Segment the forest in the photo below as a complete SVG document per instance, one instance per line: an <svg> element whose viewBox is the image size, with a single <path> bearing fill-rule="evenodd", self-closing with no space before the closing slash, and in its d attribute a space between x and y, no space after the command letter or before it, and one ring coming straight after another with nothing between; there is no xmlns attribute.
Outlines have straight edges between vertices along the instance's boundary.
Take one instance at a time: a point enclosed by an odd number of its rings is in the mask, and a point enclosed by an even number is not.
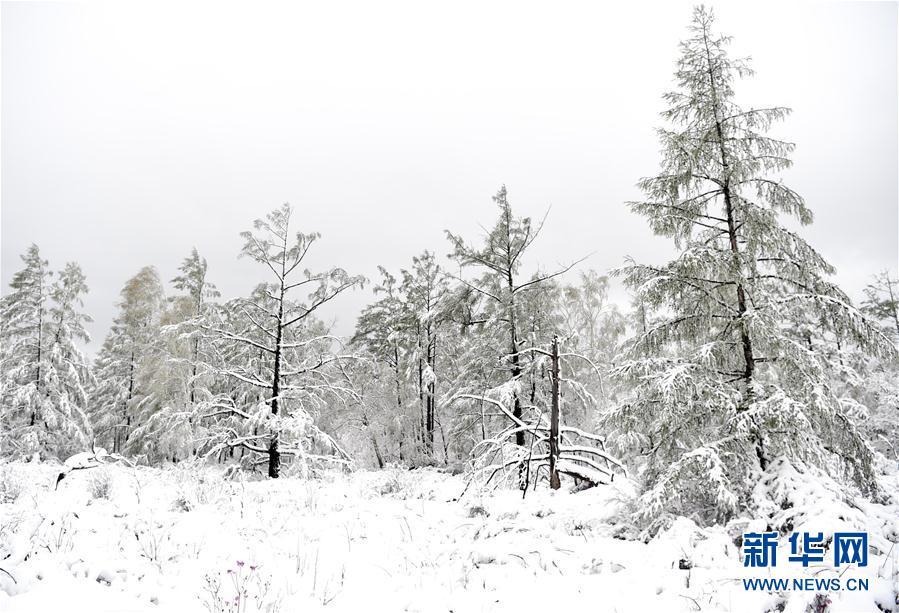
<svg viewBox="0 0 899 613"><path fill-rule="evenodd" d="M234 256L254 262L259 282L247 296L222 297L215 283L229 271L212 269L197 248L185 254L177 276L165 280L149 262L123 284L114 323L91 360L86 357L88 314L82 306L89 282L77 261L51 264L34 244L25 253L0 303L0 451L6 470L0 492L13 490L13 467L49 465L48 488L60 490L84 468L116 467L218 475L217 483L260 482L318 483L350 474L445 474L460 485L451 497L497 495L520 499L564 488L578 497L632 483L633 495L618 513L616 539L650 542L688 519L701 529L730 526L742 517L773 517L771 492L793 490L810 475L821 475L839 501L853 496L870 504L895 505L899 439L899 284L894 271L873 271L863 295L854 300L833 282L834 267L802 236L815 208L780 178L789 170L794 144L771 136L771 126L790 117L789 107L743 107L735 94L736 82L753 74L749 63L728 53L729 37L718 33L710 10L697 8L679 52L673 91L665 93L659 130L660 166L638 182L645 199L623 204L674 247L670 261L623 261L618 269L596 272L582 259L549 269L536 268L530 247L550 233L562 233L550 214L534 219L516 212L514 184L484 196L484 233L465 236L448 227L445 242L409 256L408 266L367 279L335 263L310 270L307 256L328 239L305 225L305 204L282 204L241 232L242 249ZM368 287L374 296L358 316L352 336L339 337L331 329L332 301ZM17 549L0 546L2 571L15 575ZM620 305L609 297L610 284L623 283L630 301Z"/></svg>

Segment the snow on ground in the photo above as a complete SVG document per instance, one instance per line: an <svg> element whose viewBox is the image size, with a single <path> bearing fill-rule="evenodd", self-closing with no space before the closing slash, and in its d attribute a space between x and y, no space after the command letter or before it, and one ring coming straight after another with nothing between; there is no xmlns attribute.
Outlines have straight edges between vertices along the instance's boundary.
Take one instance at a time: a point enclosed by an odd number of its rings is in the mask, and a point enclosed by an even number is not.
<svg viewBox="0 0 899 613"><path fill-rule="evenodd" d="M464 479L430 469L328 474L317 480L223 480L221 469L107 467L71 472L54 491L58 464L9 464L0 466L0 570L0 606L1 612L138 612L377 611L466 612L593 611L600 612L805 610L815 594L746 592L740 579L749 576L816 576L840 574L829 568L782 567L746 573L734 538L745 529L764 527L737 521L726 528L701 529L683 517L646 544L616 517L635 499L628 483L576 493L537 490L522 500L519 491L469 492L459 501ZM783 480L793 485L775 494L769 521L793 523L796 529L833 530L862 523L871 534L872 555L868 567L843 574L871 578L870 592L834 592L830 611L878 611L875 600L888 611L897 574L899 527L899 507L855 501L833 505L806 502L827 494L790 466L781 466ZM884 481L899 492L899 476L891 474Z"/></svg>

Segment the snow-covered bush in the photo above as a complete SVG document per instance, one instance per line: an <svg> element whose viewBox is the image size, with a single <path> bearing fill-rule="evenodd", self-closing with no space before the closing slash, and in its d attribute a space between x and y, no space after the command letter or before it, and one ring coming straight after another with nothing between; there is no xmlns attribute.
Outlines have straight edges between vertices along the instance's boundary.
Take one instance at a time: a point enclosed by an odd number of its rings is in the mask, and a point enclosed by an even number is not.
<svg viewBox="0 0 899 613"><path fill-rule="evenodd" d="M26 483L22 471L15 467L10 465L0 465L0 504L7 503L14 503L22 494L26 489Z"/></svg>
<svg viewBox="0 0 899 613"><path fill-rule="evenodd" d="M108 470L102 468L92 471L88 481L88 485L90 493L93 499L109 499L112 488L112 479Z"/></svg>
<svg viewBox="0 0 899 613"><path fill-rule="evenodd" d="M173 470L176 486L176 496L173 502L173 509L181 511L190 511L201 505L209 504L221 493L223 485L218 474L205 467L198 461L185 461L177 465Z"/></svg>

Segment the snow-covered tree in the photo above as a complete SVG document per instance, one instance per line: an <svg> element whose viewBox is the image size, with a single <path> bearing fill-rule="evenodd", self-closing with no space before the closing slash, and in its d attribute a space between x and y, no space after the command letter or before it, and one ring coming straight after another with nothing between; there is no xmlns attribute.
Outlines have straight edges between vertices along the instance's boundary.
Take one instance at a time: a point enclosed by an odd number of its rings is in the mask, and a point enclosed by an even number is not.
<svg viewBox="0 0 899 613"><path fill-rule="evenodd" d="M562 340L567 351L583 356L581 360L573 360L567 365L572 371L570 379L584 382L584 393L568 404L579 408L577 412L570 410L567 416L568 425L593 426L595 409L603 409L599 404L606 402L609 392L606 380L620 340L626 329L626 321L617 308L608 298L609 279L591 270L579 274L578 283L564 286L559 306L561 317Z"/></svg>
<svg viewBox="0 0 899 613"><path fill-rule="evenodd" d="M132 438L133 431L148 421L159 407L159 386L167 383L166 377L160 376L165 357L160 348L160 323L165 304L164 290L157 271L149 266L143 268L133 277L127 281L120 294L119 312L96 358L94 367L97 383L91 394L91 415L98 442L112 449L114 453L134 452L148 452L153 448L154 440L144 437Z"/></svg>
<svg viewBox="0 0 899 613"><path fill-rule="evenodd" d="M888 457L899 460L899 358L873 359L858 355L850 349L845 359L853 369L845 377L848 396L859 403L859 408L866 414L862 426L873 446ZM861 306L862 311L871 319L899 346L899 280L891 276L889 271L881 271L864 289L865 298Z"/></svg>
<svg viewBox="0 0 899 613"><path fill-rule="evenodd" d="M449 289L447 279L432 253L426 251L421 255L414 257L411 270L402 270L403 281L401 287L401 291L405 299L405 307L408 312L408 323L414 332L415 350L419 398L422 411L422 422L423 442L428 454L434 454L435 430L439 421L437 388L438 372L438 344L445 319L445 308Z"/></svg>
<svg viewBox="0 0 899 613"><path fill-rule="evenodd" d="M828 378L828 355L811 349L790 331L796 321L810 316L839 337L878 355L894 350L828 278L834 270L819 253L780 220L785 215L807 225L813 217L801 196L783 183L776 174L788 168L793 144L766 135L771 125L789 113L785 107L743 108L734 99L735 80L752 73L745 61L728 57L729 38L714 33L712 11L697 7L674 74L678 89L664 95L669 107L663 116L671 126L658 132L662 145L662 173L640 181L648 200L629 204L634 212L646 216L654 233L671 238L680 252L674 260L659 266L631 263L618 273L656 317L635 339L615 372L632 383L632 394L607 417L619 442L647 456L642 514L649 519L670 512L706 521L723 520L749 505L749 489L776 457L822 465L868 494L875 490L871 451Z"/></svg>
<svg viewBox="0 0 899 613"><path fill-rule="evenodd" d="M314 425L315 412L327 404L328 399L345 391L331 367L343 357L332 352L334 340L314 316L319 309L345 291L360 286L365 280L336 267L317 273L304 268L308 252L320 236L316 233L305 234L291 229L292 208L286 204L254 222L254 230L243 232L244 245L241 254L264 266L272 281L260 285L250 298L240 299L229 305L233 311L230 320L203 327L218 345L220 355L234 350L260 356L255 362L229 360L221 365L221 373L237 382L257 388L264 393L261 404L242 406L231 396L215 398L199 407L205 419L226 417L226 422L219 421L215 443L218 448L238 448L267 457L268 475L274 479L280 476L282 454L303 458L315 457L315 447L322 447L346 460L345 455L332 438ZM294 300L295 290L307 290L306 300Z"/></svg>
<svg viewBox="0 0 899 613"><path fill-rule="evenodd" d="M874 320L882 324L884 332L893 338L895 342L899 344L899 279L894 278L885 270L875 275L873 281L864 288L865 299L862 304L862 310Z"/></svg>
<svg viewBox="0 0 899 613"><path fill-rule="evenodd" d="M543 224L533 224L529 217L519 218L514 216L505 185L492 198L499 210L498 219L480 247L471 246L461 237L448 231L447 236L453 247L452 257L463 270L471 269L480 273L477 278L468 281L459 275L458 279L483 308L477 317L489 334L495 334L506 349L495 358L509 371L503 383L508 383L511 393L512 415L520 421L522 414L521 378L529 357L521 352L525 340L523 303L528 293L544 291L552 279L571 269L573 264L551 273L541 273L523 278L520 272L523 256L539 235ZM515 436L516 444L523 447L526 442L526 433L520 430Z"/></svg>
<svg viewBox="0 0 899 613"><path fill-rule="evenodd" d="M48 383L49 396L58 414L62 416L62 423L74 422L74 426L62 429L65 442L66 452L82 449L86 438L92 434L87 415L88 401L88 391L94 382L89 363L77 344L91 341L85 326L93 320L90 316L80 311L83 306L83 298L88 292L86 278L78 264L70 261L58 275L51 289L52 305L49 310L51 339L50 349L47 355L49 360ZM76 436L72 437L71 431L77 432Z"/></svg>
<svg viewBox="0 0 899 613"><path fill-rule="evenodd" d="M2 372L3 398L0 420L4 451L39 452L46 455L61 456L83 449L89 443L91 430L85 411L86 403L85 387L90 380L89 368L76 343L90 340L83 325L91 319L80 312L87 289L84 276L78 264L69 263L52 284L47 261L41 258L38 247L33 244L22 257L25 267L13 276L11 284L12 292L3 298L0 313L2 324Z"/></svg>
<svg viewBox="0 0 899 613"><path fill-rule="evenodd" d="M179 268L181 273L172 280L174 287L186 294L178 297L179 301L188 303L183 307L189 307L190 317L181 320L188 322L191 349L189 358L190 378L188 385L189 391L189 400L192 405L196 400L196 392L198 372L201 362L201 345L202 339L198 329L208 310L211 301L221 296L215 285L208 280L208 265L206 259L201 257L195 247Z"/></svg>
<svg viewBox="0 0 899 613"><path fill-rule="evenodd" d="M48 261L41 258L38 246L33 243L21 258L25 267L13 275L10 285L12 290L2 301L3 378L4 412L2 418L5 434L5 450L16 440L36 439L34 430L39 420L38 410L42 394L40 387L42 379L41 368L44 356L44 337L50 279L51 273L48 269ZM38 442L34 440L27 445L33 448ZM22 428L29 428L27 434Z"/></svg>
<svg viewBox="0 0 899 613"><path fill-rule="evenodd" d="M373 288L378 299L363 309L358 320L353 342L381 365L382 372L365 370L376 379L365 386L370 400L365 407L369 413L365 420L372 426L395 432L399 461L431 459L435 458L438 429L446 458L447 442L438 411L439 399L437 392L439 364L445 358L442 349L446 329L449 288L448 280L432 253L426 252L413 258L411 268L400 270L402 283L381 266L382 281ZM389 415L390 419L378 419L379 414Z"/></svg>
<svg viewBox="0 0 899 613"><path fill-rule="evenodd" d="M422 421L416 418L417 411L408 399L415 396L409 374L412 364L412 346L415 337L410 332L410 313L401 295L396 277L380 266L381 281L372 290L379 298L364 308L360 314L352 341L374 363L373 367L362 373L369 380L367 384L360 382L365 391L366 402L359 404L360 420L365 428L373 429L379 426L391 432L397 447L397 459L402 462L408 460L420 443ZM371 406L376 406L381 419L376 420L372 414Z"/></svg>

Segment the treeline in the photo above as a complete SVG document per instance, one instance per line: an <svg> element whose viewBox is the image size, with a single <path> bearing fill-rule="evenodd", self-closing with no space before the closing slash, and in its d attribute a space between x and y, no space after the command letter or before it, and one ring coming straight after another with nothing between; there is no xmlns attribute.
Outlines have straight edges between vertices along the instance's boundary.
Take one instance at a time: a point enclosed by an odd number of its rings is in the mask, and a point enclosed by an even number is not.
<svg viewBox="0 0 899 613"><path fill-rule="evenodd" d="M752 505L752 485L779 460L823 466L849 486L874 495L877 450L899 458L899 382L896 344L899 339L899 282L883 272L868 286L860 309L829 279L834 269L784 219L810 224L813 215L802 198L776 176L789 166L793 144L767 136L769 125L789 115L786 107L744 108L736 103L732 84L750 68L727 54L728 38L714 32L711 12L699 7L694 14L663 115L661 170L639 183L647 198L629 206L677 247L676 258L660 265L629 262L614 272L631 292L632 302L624 311L608 300L609 278L571 265L530 273L529 251L545 225L515 214L504 186L494 195L494 224L476 239L449 232L447 258L425 250L400 271L383 270L349 340L333 336L321 317L332 300L367 281L338 267L312 272L305 262L320 236L297 231L286 204L244 231L241 255L258 263L259 283L248 296L221 301L203 258L194 250L184 261L168 295L155 268L142 268L122 289L118 316L92 364L77 348L87 337L82 302L87 286L77 263L53 274L33 245L2 302L0 450L7 456L61 457L94 446L150 464L196 458L235 463L277 477L285 465L302 475L323 465L452 464L473 460L473 469L526 486L559 469L579 482L598 482L615 471L612 448L643 484L640 513L648 522L672 512L707 522L724 520Z"/></svg>

